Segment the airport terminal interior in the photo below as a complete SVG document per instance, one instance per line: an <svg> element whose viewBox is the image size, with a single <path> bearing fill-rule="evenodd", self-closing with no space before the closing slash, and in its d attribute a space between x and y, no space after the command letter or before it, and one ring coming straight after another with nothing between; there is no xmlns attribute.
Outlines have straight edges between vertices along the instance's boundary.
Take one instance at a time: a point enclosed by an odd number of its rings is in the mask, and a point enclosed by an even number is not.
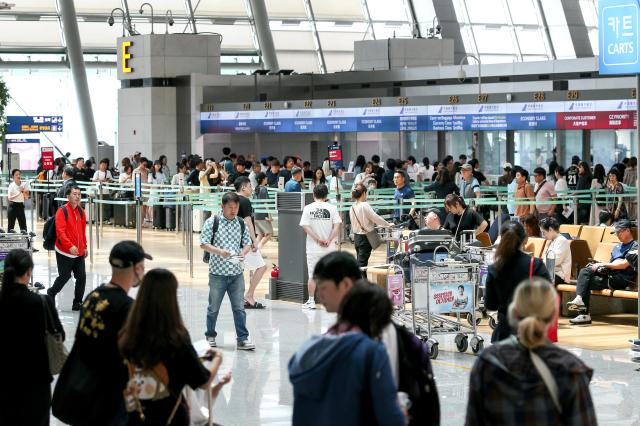
<svg viewBox="0 0 640 426"><path fill-rule="evenodd" d="M0 389L0 425L333 425L640 425L640 331L638 281L640 54L640 4L635 0L61 0L0 0L0 273Z"/></svg>

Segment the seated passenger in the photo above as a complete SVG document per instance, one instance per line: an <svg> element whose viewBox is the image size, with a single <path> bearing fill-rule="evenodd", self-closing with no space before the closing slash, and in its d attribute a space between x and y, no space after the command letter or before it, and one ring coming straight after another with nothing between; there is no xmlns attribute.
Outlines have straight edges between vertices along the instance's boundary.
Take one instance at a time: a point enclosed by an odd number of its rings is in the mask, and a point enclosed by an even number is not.
<svg viewBox="0 0 640 426"><path fill-rule="evenodd" d="M542 258L546 262L550 259L554 259L554 280L556 284L568 283L571 276L572 257L569 242L566 237L559 233L559 229L560 225L556 219L552 217L545 217L540 222L540 226L544 238L550 242L546 245ZM549 263L546 267L549 268Z"/></svg>
<svg viewBox="0 0 640 426"><path fill-rule="evenodd" d="M521 218L521 222L524 227L527 237L532 237L539 238L541 237L541 233L539 221L535 214L528 214Z"/></svg>
<svg viewBox="0 0 640 426"><path fill-rule="evenodd" d="M610 211L608 210L602 210L599 214L599 225L597 226L607 227L612 225L613 221L613 217Z"/></svg>
<svg viewBox="0 0 640 426"><path fill-rule="evenodd" d="M517 337L513 336L499 344L492 345L480 353L471 372L469 393L465 425L469 426L529 424L544 425L560 424L571 425L597 425L597 420L589 386L594 371L573 354L550 343L546 339L548 327L557 313L557 295L552 285L546 280L536 278L522 282L516 289L508 311L509 322L517 331Z"/></svg>
<svg viewBox="0 0 640 426"><path fill-rule="evenodd" d="M311 337L289 361L289 377L293 387L294 401L292 422L293 426L338 425L349 426L378 424L404 426L406 421L397 399L397 386L393 379L389 358L383 344L378 340L391 321L392 305L385 291L376 286L357 286L348 292L341 303L338 321L328 335Z"/></svg>
<svg viewBox="0 0 640 426"><path fill-rule="evenodd" d="M478 213L473 209L468 207L464 200L461 196L454 194L449 194L445 200L445 206L449 213L445 221L444 228L451 231L455 238L459 240L464 231L475 231L475 236L483 232L487 229L488 225L487 221Z"/></svg>
<svg viewBox="0 0 640 426"><path fill-rule="evenodd" d="M435 212L434 211L430 211L427 215L425 220L426 228L430 230L441 230L442 228L439 215Z"/></svg>
<svg viewBox="0 0 640 426"><path fill-rule="evenodd" d="M579 315L570 320L570 324L579 325L591 324L591 318L589 313L591 290L600 290L609 288L615 290L622 290L633 284L636 278L638 244L633 238L631 229L632 225L628 220L624 219L615 223L615 230L611 232L616 234L621 242L615 246L611 254L610 263L592 263L581 269L578 275L576 289L576 298L567 304L569 310L578 311Z"/></svg>

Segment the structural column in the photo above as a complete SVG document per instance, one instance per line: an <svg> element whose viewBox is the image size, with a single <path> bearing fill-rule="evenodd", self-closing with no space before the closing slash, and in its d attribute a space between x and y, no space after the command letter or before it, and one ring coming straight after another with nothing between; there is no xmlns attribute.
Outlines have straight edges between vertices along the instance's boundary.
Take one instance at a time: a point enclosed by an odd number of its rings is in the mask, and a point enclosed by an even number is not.
<svg viewBox="0 0 640 426"><path fill-rule="evenodd" d="M83 57L76 14L73 0L59 0L64 36L66 43L67 54L70 65L76 93L78 108L80 114L84 136L84 143L85 153L88 157L97 155L97 135L87 79L85 65Z"/></svg>
<svg viewBox="0 0 640 426"><path fill-rule="evenodd" d="M435 12L439 23L441 26L442 39L454 39L454 63L459 63L462 58L466 55L464 44L461 33L460 26L454 7L453 0L435 0L433 3Z"/></svg>
<svg viewBox="0 0 640 426"><path fill-rule="evenodd" d="M564 12L567 24L574 49L577 58L593 56L593 52L588 35L588 33L581 10L579 0L561 0L562 7Z"/></svg>
<svg viewBox="0 0 640 426"><path fill-rule="evenodd" d="M269 20L264 0L249 0L250 7L259 44L262 58L265 68L274 71L278 71L279 69L278 61L272 35L269 24Z"/></svg>

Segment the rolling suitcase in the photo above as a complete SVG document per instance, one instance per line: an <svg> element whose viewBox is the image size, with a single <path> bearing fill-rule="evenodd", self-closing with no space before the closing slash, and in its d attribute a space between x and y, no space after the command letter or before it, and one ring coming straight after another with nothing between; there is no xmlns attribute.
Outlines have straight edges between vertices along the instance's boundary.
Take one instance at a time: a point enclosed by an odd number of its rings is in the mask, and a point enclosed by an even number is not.
<svg viewBox="0 0 640 426"><path fill-rule="evenodd" d="M135 219L136 211L134 205L114 205L113 213L113 217L114 225L124 227L130 228L134 228L136 224L136 217Z"/></svg>
<svg viewBox="0 0 640 426"><path fill-rule="evenodd" d="M176 210L174 206L170 206L165 208L165 216L166 228L171 231L172 231L176 230Z"/></svg>
<svg viewBox="0 0 640 426"><path fill-rule="evenodd" d="M156 229L164 229L166 225L165 222L165 206L160 205L156 205L154 206L153 207L153 228Z"/></svg>

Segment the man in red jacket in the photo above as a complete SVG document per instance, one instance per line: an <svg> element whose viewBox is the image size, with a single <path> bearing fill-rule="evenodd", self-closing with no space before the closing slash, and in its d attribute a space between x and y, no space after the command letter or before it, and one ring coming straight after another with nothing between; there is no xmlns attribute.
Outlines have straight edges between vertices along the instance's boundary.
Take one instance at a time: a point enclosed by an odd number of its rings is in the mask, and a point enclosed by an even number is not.
<svg viewBox="0 0 640 426"><path fill-rule="evenodd" d="M83 209L79 206L81 199L81 190L73 184L66 189L67 203L57 210L55 218L56 236L55 246L58 275L52 286L46 293L53 298L59 293L71 277L72 271L76 281L74 298L72 306L72 311L79 311L83 300L86 281L85 260L87 253L86 230L86 217Z"/></svg>

